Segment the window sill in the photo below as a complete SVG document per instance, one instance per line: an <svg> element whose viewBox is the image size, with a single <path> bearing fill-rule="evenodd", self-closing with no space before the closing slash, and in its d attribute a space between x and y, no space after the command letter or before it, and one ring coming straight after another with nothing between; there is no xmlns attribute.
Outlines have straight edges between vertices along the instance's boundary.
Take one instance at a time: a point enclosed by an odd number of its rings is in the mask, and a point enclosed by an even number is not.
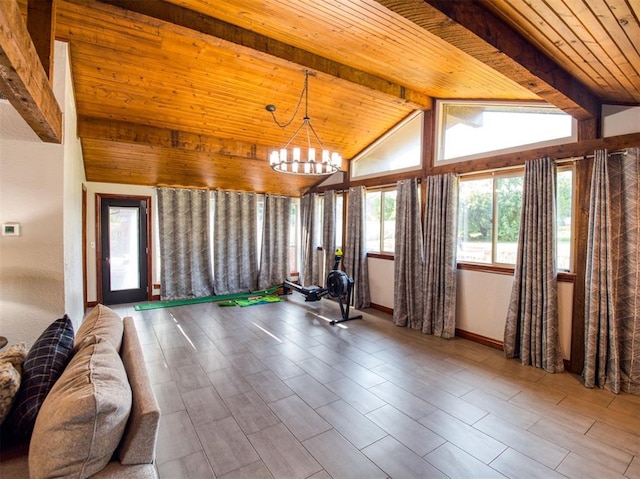
<svg viewBox="0 0 640 479"><path fill-rule="evenodd" d="M506 275L513 276L514 274L514 267L508 266L501 266L484 264L468 263L457 263L457 270L464 270ZM557 278L559 282L570 283L575 283L575 273L562 271L557 273Z"/></svg>
<svg viewBox="0 0 640 479"><path fill-rule="evenodd" d="M396 256L392 253L384 253L372 252L368 252L367 254L367 258L372 258L388 260L394 260Z"/></svg>

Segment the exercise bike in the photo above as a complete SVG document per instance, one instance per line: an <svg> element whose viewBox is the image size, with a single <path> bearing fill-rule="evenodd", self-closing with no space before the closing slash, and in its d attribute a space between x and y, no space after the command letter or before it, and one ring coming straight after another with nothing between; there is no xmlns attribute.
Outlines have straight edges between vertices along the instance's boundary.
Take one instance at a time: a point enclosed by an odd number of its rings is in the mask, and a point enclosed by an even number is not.
<svg viewBox="0 0 640 479"><path fill-rule="evenodd" d="M287 280L284 281L283 286L284 294L288 294L289 290L294 290L304 295L306 302L318 301L327 295L332 298L338 300L341 312L341 319L329 321L331 325L351 320L362 319L362 315L350 317L349 312L354 284L354 280L347 275L344 271L338 269L343 256L341 249L337 249L335 255L335 261L333 270L329 272L326 282L326 287L322 288L315 286L307 288Z"/></svg>

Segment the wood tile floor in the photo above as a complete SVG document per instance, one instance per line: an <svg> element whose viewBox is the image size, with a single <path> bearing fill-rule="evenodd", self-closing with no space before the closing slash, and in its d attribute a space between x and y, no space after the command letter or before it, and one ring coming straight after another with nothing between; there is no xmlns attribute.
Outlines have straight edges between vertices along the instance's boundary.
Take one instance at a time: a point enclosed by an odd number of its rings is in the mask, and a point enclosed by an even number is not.
<svg viewBox="0 0 640 479"><path fill-rule="evenodd" d="M221 307L213 303L137 312L129 304L113 308L136 319L148 367L162 411L157 453L157 465L160 479L249 478L495 478L640 478L640 397L583 388L578 377L567 373L552 375L504 358L502 352L461 339L444 340L393 325L388 315L367 309L363 319L331 326L325 318L339 318L338 305L329 300L307 303L296 293L283 302L250 307Z"/></svg>

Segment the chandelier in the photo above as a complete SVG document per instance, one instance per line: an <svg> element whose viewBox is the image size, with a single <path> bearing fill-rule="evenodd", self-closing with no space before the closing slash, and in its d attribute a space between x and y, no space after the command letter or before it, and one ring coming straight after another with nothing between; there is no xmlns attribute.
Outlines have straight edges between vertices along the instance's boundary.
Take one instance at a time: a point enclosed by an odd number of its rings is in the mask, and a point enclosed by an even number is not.
<svg viewBox="0 0 640 479"><path fill-rule="evenodd" d="M284 128L291 124L296 116L304 97L304 116L302 122L282 149L271 151L269 159L271 168L276 171L286 173L304 175L327 175L339 171L342 165L342 158L337 152L331 152L325 148L312 125L308 112L308 79L310 75L315 77L315 73L305 70L304 86L292 117L288 122L281 124L275 117L275 105L270 104L265 107L271 114L277 126ZM295 145L294 140L302 131L306 137L306 148L298 146L289 147ZM312 137L320 147L321 154L316 155L316 148L312 146Z"/></svg>

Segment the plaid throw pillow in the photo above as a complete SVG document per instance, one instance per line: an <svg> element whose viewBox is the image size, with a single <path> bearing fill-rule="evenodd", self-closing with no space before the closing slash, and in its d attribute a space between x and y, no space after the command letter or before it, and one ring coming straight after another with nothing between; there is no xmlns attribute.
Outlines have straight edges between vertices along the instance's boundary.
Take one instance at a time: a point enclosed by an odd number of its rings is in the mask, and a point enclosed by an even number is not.
<svg viewBox="0 0 640 479"><path fill-rule="evenodd" d="M23 365L23 372L21 386L12 408L3 426L7 428L14 437L21 439L25 439L31 436L37 415L44 400L56 381L61 375L72 356L73 352L74 334L73 325L66 313L63 318L56 320L43 332L30 349Z"/></svg>

